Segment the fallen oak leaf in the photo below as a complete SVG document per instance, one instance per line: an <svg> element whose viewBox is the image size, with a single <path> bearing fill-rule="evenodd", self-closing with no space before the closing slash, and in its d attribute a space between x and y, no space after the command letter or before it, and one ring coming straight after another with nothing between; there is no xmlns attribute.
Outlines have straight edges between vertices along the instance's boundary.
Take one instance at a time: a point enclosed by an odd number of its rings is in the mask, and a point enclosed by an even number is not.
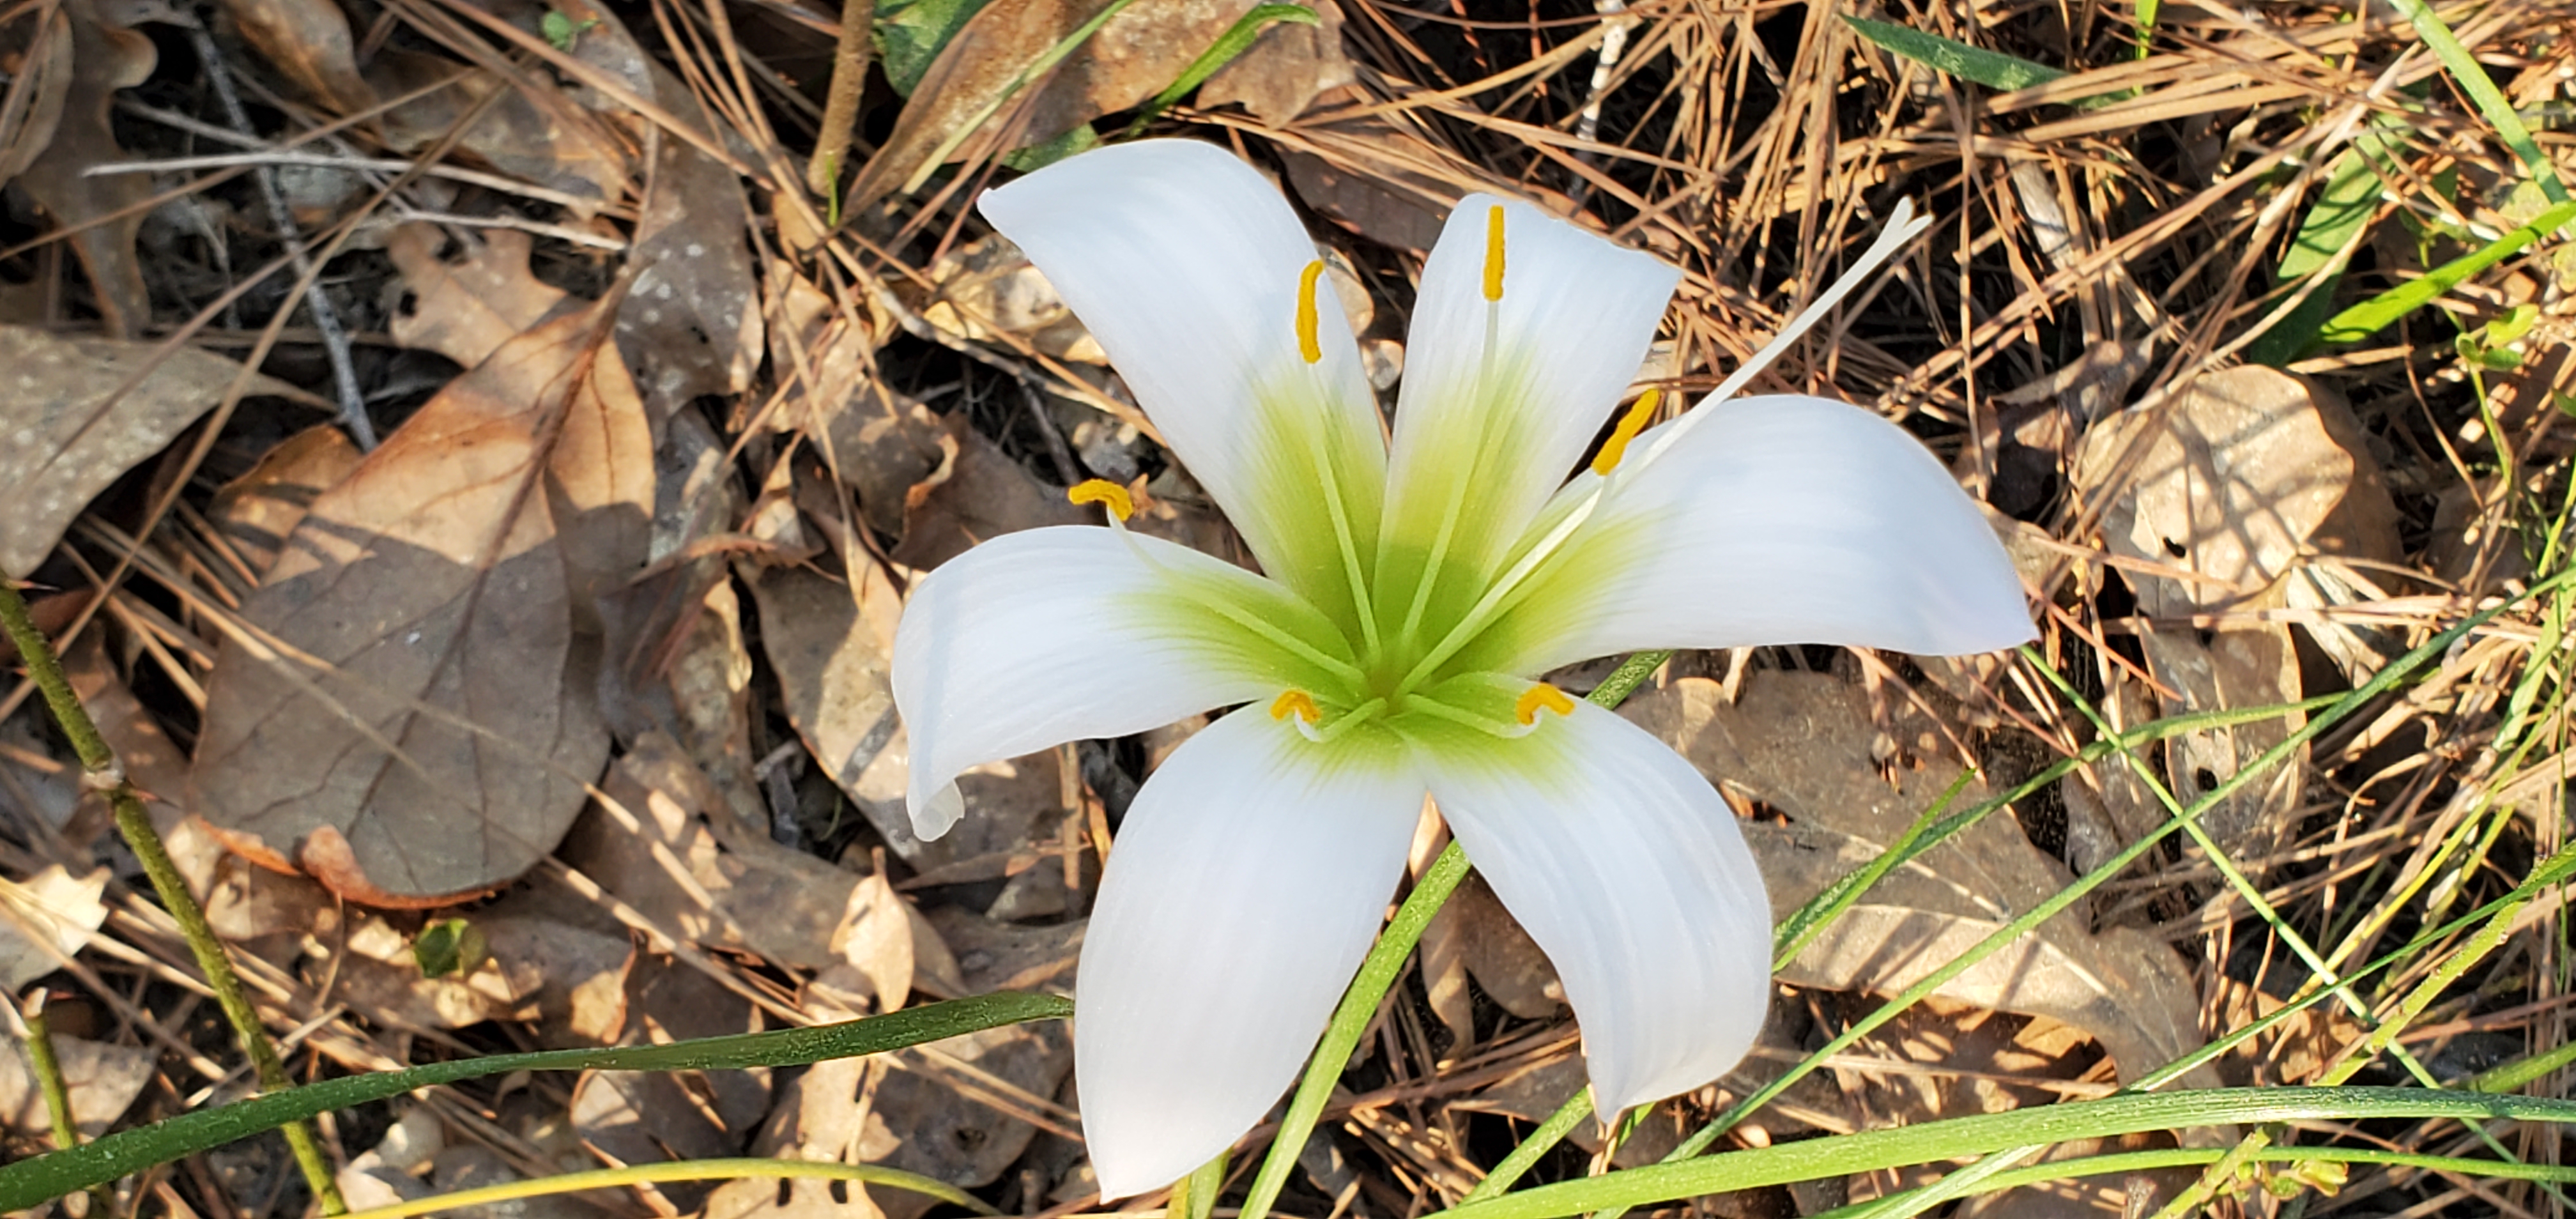
<svg viewBox="0 0 2576 1219"><path fill-rule="evenodd" d="M270 866L299 865L350 898L393 905L434 906L499 886L544 857L574 820L610 746L594 695L600 652L593 601L605 582L641 566L654 479L649 431L635 388L605 335L615 298L517 336L449 385L342 482L317 497L244 610L208 681L203 735L189 781L194 805L240 851Z"/></svg>
<svg viewBox="0 0 2576 1219"><path fill-rule="evenodd" d="M2111 553L2201 577L2198 581L2124 572L2143 616L2165 618L2287 605L2313 609L2355 599L2351 587L2321 555L2391 562L2399 558L2396 509L2351 409L2292 375L2257 365L2203 374L2182 388L2159 414L2121 416L2087 432L2069 481L2080 496L2099 505L2104 545ZM2291 631L2280 624L2251 623L2204 631L2182 629L2139 632L2140 644L2156 681L2181 693L2162 708L2168 715L2276 705L2302 697L2301 668ZM2303 747L2272 774L2218 802L2200 820L2209 837L2239 860L2268 856L2295 826L2309 763ZM2274 719L2178 735L2163 747L2172 795L2190 804L2297 731L2304 717L2287 713ZM2357 682L2385 663L2395 641L2320 620L2302 630Z"/></svg>
<svg viewBox="0 0 2576 1219"><path fill-rule="evenodd" d="M390 333L400 345L434 351L469 369L479 364L506 341L535 326L563 306L568 294L537 279L528 267L533 238L516 230L494 228L451 258L442 256L448 237L437 225L414 221L396 227L386 236L386 253L402 273L401 286L391 309Z"/></svg>
<svg viewBox="0 0 2576 1219"><path fill-rule="evenodd" d="M26 11L31 19L23 29L13 22L0 37L0 67L11 75L4 99L0 97L0 182L7 182L29 166L52 142L60 122L74 71L73 33L68 15L59 9Z"/></svg>
<svg viewBox="0 0 2576 1219"><path fill-rule="evenodd" d="M334 0L226 0L225 8L243 37L267 63L310 99L341 115L371 110L377 103L376 93L359 75L353 36L346 16Z"/></svg>
<svg viewBox="0 0 2576 1219"><path fill-rule="evenodd" d="M93 283L103 326L112 338L129 338L149 320L150 304L135 245L153 188L147 176L136 174L94 175L91 170L128 160L110 128L109 112L116 90L142 84L154 70L158 56L151 38L129 27L138 19L158 19L151 6L137 5L129 13L107 13L88 0L72 0L61 9L70 17L73 68L53 137L16 178L17 185L69 233L67 243Z"/></svg>
<svg viewBox="0 0 2576 1219"><path fill-rule="evenodd" d="M1790 824L1750 821L1741 827L1762 871L1777 921L1785 921L1820 891L1875 859L1962 772L1956 763L1935 758L1883 780L1871 747L1876 732L1862 692L1825 674L1765 672L1748 681L1738 702L1725 703L1718 682L1691 677L1634 696L1620 711L1684 754L1706 774L1786 816ZM1987 816L1884 877L1777 972L1784 983L1826 989L1894 993L1941 968L2070 882L2060 864L2032 845L2007 815ZM2201 1047L2198 995L2173 948L2133 927L2088 933L2080 905L1978 963L1933 993L1990 1009L2045 1016L2086 1030L2109 1051L2123 1079L2132 1079ZM2194 1086L2218 1086L2206 1065L2184 1077Z"/></svg>
<svg viewBox="0 0 2576 1219"><path fill-rule="evenodd" d="M0 368L8 368L8 393L0 401L0 483L13 491L13 510L0 516L0 575L23 579L41 563L88 502L129 470L163 448L219 402L241 370L232 360L194 348L157 343L62 338L28 327L0 326ZM254 374L247 392L313 401L311 396L263 374Z"/></svg>

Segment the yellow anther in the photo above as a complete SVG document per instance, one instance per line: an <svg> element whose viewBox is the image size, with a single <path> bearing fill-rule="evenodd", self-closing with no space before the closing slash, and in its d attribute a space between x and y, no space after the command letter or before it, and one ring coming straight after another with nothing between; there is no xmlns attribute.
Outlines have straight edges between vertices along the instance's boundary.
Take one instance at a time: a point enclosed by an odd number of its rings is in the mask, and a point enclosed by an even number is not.
<svg viewBox="0 0 2576 1219"><path fill-rule="evenodd" d="M1539 710L1544 708L1562 716L1571 715L1575 709L1574 703L1564 692L1549 683L1535 683L1521 694L1515 704L1515 714L1518 722L1525 726L1534 724Z"/></svg>
<svg viewBox="0 0 2576 1219"><path fill-rule="evenodd" d="M1592 472L1605 476L1612 472L1622 460L1627 447L1645 427L1652 416L1660 399L1660 390L1650 389L1634 402L1617 422L1610 436L1605 440L1591 465Z"/></svg>
<svg viewBox="0 0 2576 1219"><path fill-rule="evenodd" d="M1291 688L1282 693L1270 706L1269 713L1274 720L1286 720L1292 713L1309 725L1320 722L1321 716L1320 711L1310 696L1302 690Z"/></svg>
<svg viewBox="0 0 2576 1219"><path fill-rule="evenodd" d="M1319 362L1322 356L1319 337L1318 285L1326 266L1320 259L1309 263L1302 273L1296 315L1296 326L1302 359L1310 365Z"/></svg>
<svg viewBox="0 0 2576 1219"><path fill-rule="evenodd" d="M1080 483L1067 490L1067 500L1076 505L1097 503L1106 505L1109 511L1122 523L1133 515L1134 503L1127 489L1114 482L1095 478Z"/></svg>
<svg viewBox="0 0 2576 1219"><path fill-rule="evenodd" d="M1504 209L1500 204L1490 207L1487 226L1486 256L1484 266L1483 293L1488 302L1497 302L1502 298L1505 270Z"/></svg>

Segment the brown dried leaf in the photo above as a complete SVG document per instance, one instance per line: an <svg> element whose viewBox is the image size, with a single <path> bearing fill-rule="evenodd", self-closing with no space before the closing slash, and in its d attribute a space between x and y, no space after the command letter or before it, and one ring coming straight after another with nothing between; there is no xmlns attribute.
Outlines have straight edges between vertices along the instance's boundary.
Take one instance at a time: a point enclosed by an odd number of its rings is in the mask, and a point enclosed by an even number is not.
<svg viewBox="0 0 2576 1219"><path fill-rule="evenodd" d="M13 993L60 967L56 958L77 954L107 918L102 898L109 871L103 866L76 880L61 864L50 864L24 882L0 878L0 986Z"/></svg>
<svg viewBox="0 0 2576 1219"><path fill-rule="evenodd" d="M253 468L218 490L204 512L256 575L265 574L316 497L349 476L363 457L341 428L326 423L296 434L267 452Z"/></svg>
<svg viewBox="0 0 2576 1219"><path fill-rule="evenodd" d="M1895 1064L1914 1064L1928 1071L1875 1071L1859 1066L1835 1068L1865 1127L1879 1128L2047 1104L2059 1096L2054 1090L2017 1081L2068 1081L2083 1073L2085 1056L2042 1052L2024 1032L2067 1029L2041 1017L2028 1022L1935 998L1901 1013L1870 1035L1856 1051ZM1927 1165L1853 1175L1845 1197L1855 1202L1882 1197L1938 1179L1941 1170ZM2033 1212L2044 1215L2080 1215L2088 1210L2070 1194L2033 1196L2059 1204ZM2023 1206L1986 1198L1968 1213L1983 1216L2019 1212Z"/></svg>
<svg viewBox="0 0 2576 1219"><path fill-rule="evenodd" d="M442 82L448 85L387 112L381 121L387 143L399 151L414 152L444 138L451 129L480 110L481 117L460 136L458 147L497 169L568 194L607 203L623 196L630 176L627 153L594 116L554 90L526 91L442 57L397 49L379 50L364 70L365 81L384 97L403 96Z"/></svg>
<svg viewBox="0 0 2576 1219"><path fill-rule="evenodd" d="M683 410L668 419L657 448L658 479L651 541L652 574L609 593L600 600L608 657L599 697L616 737L629 742L656 731L680 740L745 824L767 825L769 818L751 753L750 659L745 650L738 596L726 580L728 544L713 544L739 517L740 496L730 473L727 446L697 411Z"/></svg>
<svg viewBox="0 0 2576 1219"><path fill-rule="evenodd" d="M1569 1097L1589 1084L1583 1057L1570 1054L1543 1062L1479 1092L1474 1097L1451 1103L1452 1111L1462 1113L1495 1113L1534 1123L1545 1120ZM1633 1134L1612 1151L1612 1166L1619 1168L1640 1167L1658 1162L1678 1145L1684 1132L1676 1131L1673 1122L1654 1120L1669 1109L1650 1114ZM1587 1153L1597 1155L1603 1146L1600 1122L1585 1121L1569 1133L1568 1139ZM1812 1081L1801 1081L1810 1092L1816 1088Z"/></svg>
<svg viewBox="0 0 2576 1219"><path fill-rule="evenodd" d="M927 271L935 292L920 310L923 321L967 341L992 342L1008 334L1055 358L1106 365L1106 354L1052 286L1014 243L996 233L944 253Z"/></svg>
<svg viewBox="0 0 2576 1219"><path fill-rule="evenodd" d="M199 349L101 339L65 339L26 327L0 326L0 368L11 369L9 391L0 402L0 485L13 489L12 511L0 515L0 574L23 578L42 562L88 501L129 470L163 448L218 402L240 369L235 362ZM249 392L305 397L285 383L255 373Z"/></svg>
<svg viewBox="0 0 2576 1219"><path fill-rule="evenodd" d="M846 1163L868 1163L892 1151L895 1142L882 1121L871 1114L875 1082L886 1070L880 1058L839 1058L815 1063L783 1085L775 1108L751 1150L763 1157ZM777 1182L745 1179L720 1186L704 1201L703 1219L879 1219L879 1213L865 1190L812 1179L799 1179L782 1192Z"/></svg>
<svg viewBox="0 0 2576 1219"><path fill-rule="evenodd" d="M1470 974L1486 994L1515 1017L1526 1020L1543 1019L1556 1013L1563 1001L1561 981L1541 950L1493 894L1481 875L1471 875L1436 915L1423 936L1424 969L1436 1013L1461 1039L1472 1035L1463 983ZM1455 969L1432 966L1435 956L1455 963Z"/></svg>
<svg viewBox="0 0 2576 1219"><path fill-rule="evenodd" d="M860 511L871 528L889 537L902 533L906 492L950 460L952 447L937 417L919 402L886 387L875 376L874 354L880 339L866 319L838 311L829 295L783 270L773 281L771 305L786 320L770 332L771 360L791 388L765 419L772 430L801 432L813 457L855 493Z"/></svg>
<svg viewBox="0 0 2576 1219"><path fill-rule="evenodd" d="M913 1069L888 1072L878 1085L862 1142L878 1142L891 1135L893 1146L870 1160L886 1166L925 1175L965 1189L989 1185L1021 1156L1037 1133L1037 1127L969 1096L943 1078ZM939 1051L1035 1096L1053 1097L1073 1066L1070 1040L1061 1021L988 1029L935 1043ZM890 1219L914 1219L935 1204L933 1200L907 1191L870 1187L871 1200Z"/></svg>
<svg viewBox="0 0 2576 1219"><path fill-rule="evenodd" d="M908 494L952 459L956 447L940 418L922 404L872 382L858 388L831 411L819 435L808 426L807 434L837 477L851 488L866 524L885 536L901 537L905 533Z"/></svg>
<svg viewBox="0 0 2576 1219"><path fill-rule="evenodd" d="M0 34L0 65L10 76L5 98L0 98L0 184L15 178L51 145L59 126L74 74L74 36L69 16L60 9L32 8L24 11L25 20L12 22Z"/></svg>
<svg viewBox="0 0 2576 1219"><path fill-rule="evenodd" d="M749 209L738 175L683 140L664 138L652 190L628 254L630 265L641 269L618 317L618 341L632 362L655 418L665 418L699 395L740 395L749 385L763 345L763 319L756 305L757 283L744 237L749 228ZM696 100L677 82L678 104L667 87L659 99L676 114L694 111Z"/></svg>
<svg viewBox="0 0 2576 1219"><path fill-rule="evenodd" d="M15 180L64 230L79 229L68 242L95 287L103 327L111 338L128 338L148 321L151 307L134 247L153 188L148 174L91 175L91 169L128 160L113 136L108 114L116 90L140 84L151 75L158 58L151 39L88 0L68 0L61 8L70 20L73 66L54 136Z"/></svg>
<svg viewBox="0 0 2576 1219"><path fill-rule="evenodd" d="M143 1047L102 1043L58 1034L52 1040L68 1091L73 1123L89 1138L96 1139L123 1115L152 1077L158 1054ZM24 1135L48 1135L53 1128L22 1039L0 1032L0 1120L10 1131Z"/></svg>
<svg viewBox="0 0 2576 1219"><path fill-rule="evenodd" d="M1313 5L1320 26L1291 21L1274 23L1241 56L1209 78L1196 93L1196 106L1207 111L1237 103L1267 126L1283 127L1306 111L1321 93L1355 83L1356 73L1341 49L1343 17L1339 4Z"/></svg>
<svg viewBox="0 0 2576 1219"><path fill-rule="evenodd" d="M193 806L247 850L296 861L346 897L389 904L434 904L508 881L550 850L577 814L609 747L594 690L600 657L592 603L602 586L641 565L654 473L642 407L593 310L549 323L511 341L436 396L342 483L319 496L242 615L250 632L227 640L208 683L205 728L191 780Z"/></svg>
<svg viewBox="0 0 2576 1219"><path fill-rule="evenodd" d="M902 738L891 695L888 675L894 627L900 612L900 597L881 567L869 561L847 585L799 567L743 572L753 591L766 655L779 681L783 710L823 770L877 826L905 825L903 754L888 747ZM906 827L901 837L887 837L897 854L912 861L920 848Z"/></svg>
<svg viewBox="0 0 2576 1219"><path fill-rule="evenodd" d="M2122 416L2088 432L2074 470L2073 483L2101 506L2104 543L2113 553L2198 574L2203 581L2128 573L2142 614L2154 617L2350 600L2351 582L2313 556L2352 556L2392 561L2397 555L2394 508L2349 409L2276 369L2248 366L2206 374L2178 393L2162 414ZM2241 626L2207 633L2180 628L2146 634L2141 641L2158 681L2184 695L2168 715L2280 704L2301 697L2297 657L2286 628ZM2188 804L2296 731L2304 717L2289 715L2257 723L2179 736L2166 743L2166 769L2175 795ZM2200 821L2222 847L2240 858L2269 853L2297 808L2307 763L2304 750L2272 775L2212 808ZM2381 647L2368 638L2338 629L2314 632L2316 640L2356 671L2377 667Z"/></svg>
<svg viewBox="0 0 2576 1219"><path fill-rule="evenodd" d="M628 904L651 913L667 928L693 944L748 950L783 965L819 970L841 960L832 943L860 878L816 858L782 848L744 827L675 740L648 732L617 762L601 786L608 802L589 808L562 845L560 856Z"/></svg>
<svg viewBox="0 0 2576 1219"><path fill-rule="evenodd" d="M1775 918L1785 918L1836 879L1868 864L1961 773L1956 763L1934 759L1883 780L1872 749L1876 733L1863 692L1823 674L1764 671L1746 680L1739 703L1725 704L1719 682L1688 677L1631 698L1621 712L1667 742L1724 788L1785 813L1789 825L1750 821L1743 828L1764 873ZM1898 991L1939 968L2069 882L2061 864L2028 843L2012 820L1999 814L1984 819L1884 878L1778 975L1785 983L1837 990ZM2084 1029L2103 1044L2128 1079L2201 1047L2196 993L2172 947L2130 927L2088 935L2080 903L1942 987L1937 995L1987 1008L2049 1017ZM2215 1085L2204 1067L2190 1078Z"/></svg>
<svg viewBox="0 0 2576 1219"><path fill-rule="evenodd" d="M879 1012L901 1009L910 994L914 969L915 913L879 873L864 878L850 893L842 925L835 932L831 947L870 983Z"/></svg>
<svg viewBox="0 0 2576 1219"><path fill-rule="evenodd" d="M924 74L890 136L852 184L844 209L860 211L903 186L945 142L989 110L974 135L955 143L952 160L1017 124L1018 144L1043 143L1099 116L1134 107L1162 90L1253 7L1258 0L1137 0L1111 19L1049 74L1033 96L1011 97L1009 87L1043 55L1098 14L1110 0L993 0L958 30Z"/></svg>
<svg viewBox="0 0 2576 1219"><path fill-rule="evenodd" d="M386 235L386 253L402 273L401 298L394 303L390 328L396 343L437 352L469 369L480 364L503 343L532 328L563 306L567 294L537 279L528 268L533 239L511 228L487 230L477 244L471 237L452 259L441 254L450 239L440 226L414 221L396 227Z"/></svg>
<svg viewBox="0 0 2576 1219"><path fill-rule="evenodd" d="M1293 149L1282 154L1287 182L1307 205L1372 240L1395 249L1427 251L1440 235L1448 209L1459 194L1456 188L1393 163L1368 164L1356 170L1344 160ZM1380 116L1335 121L1314 131L1339 149L1400 148L1413 138Z"/></svg>
<svg viewBox="0 0 2576 1219"><path fill-rule="evenodd" d="M338 942L334 996L364 1015L402 1027L455 1028L498 1018L536 1023L542 1041L559 1046L608 1044L616 1040L626 1022L625 983L635 954L626 930L558 887L513 893L464 916L485 940L486 958L472 970L433 978L424 976L412 951L412 938L378 915L360 914L345 940Z"/></svg>
<svg viewBox="0 0 2576 1219"><path fill-rule="evenodd" d="M225 8L246 41L273 68L311 100L338 114L355 114L372 108L378 103L374 91L359 75L351 31L346 16L333 0L226 0Z"/></svg>
<svg viewBox="0 0 2576 1219"><path fill-rule="evenodd" d="M1048 525L1089 523L1094 517L1067 502L1062 490L1047 488L975 428L961 410L945 418L944 426L957 445L956 459L945 476L917 485L907 494L903 539L888 556L896 563L922 570L933 568L980 543L1001 534Z"/></svg>
<svg viewBox="0 0 2576 1219"><path fill-rule="evenodd" d="M691 141L667 132L649 132L638 115L601 93L583 89L578 95L602 123L623 128L636 143L657 149L627 261L637 278L619 313L616 334L657 424L695 396L740 394L748 387L762 348L764 321L756 306L758 284L747 243L750 210L739 175ZM559 13L582 29L567 51L712 141L738 140L732 131L711 131L703 124L704 104L685 82L641 48L615 10L578 0L540 5L514 0L494 6L498 15L532 25L545 12Z"/></svg>
<svg viewBox="0 0 2576 1219"><path fill-rule="evenodd" d="M584 1073L574 1090L570 1114L584 1144L613 1164L633 1164L737 1155L771 1106L768 1069L713 1071ZM668 1044L674 1041L757 1031L758 1022L749 1004L697 971L650 960L639 964L630 978L628 1044ZM712 1188L707 1183L685 1182L636 1187L662 1214L683 1213L700 1207Z"/></svg>

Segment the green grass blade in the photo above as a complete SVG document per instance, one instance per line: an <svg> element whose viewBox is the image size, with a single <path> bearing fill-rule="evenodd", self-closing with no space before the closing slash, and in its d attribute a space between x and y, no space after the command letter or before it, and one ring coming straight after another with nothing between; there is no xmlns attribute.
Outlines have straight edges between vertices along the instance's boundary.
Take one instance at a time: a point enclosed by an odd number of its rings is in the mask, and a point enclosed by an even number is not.
<svg viewBox="0 0 2576 1219"><path fill-rule="evenodd" d="M1954 76L2003 91L2014 91L2057 80L2069 74L2062 70L1899 25L1844 15L1843 20L1867 41L1891 53Z"/></svg>
<svg viewBox="0 0 2576 1219"><path fill-rule="evenodd" d="M1203 84L1206 80L1246 51L1270 25L1281 22L1319 27L1320 21L1313 9L1298 4L1272 3L1257 5L1237 21L1182 71L1175 81L1147 102L1125 131L1128 136L1136 135L1157 115Z"/></svg>
<svg viewBox="0 0 2576 1219"><path fill-rule="evenodd" d="M1006 992L944 1002L864 1019L815 1027L685 1041L665 1045L502 1054L329 1080L106 1135L95 1142L0 1166L0 1212L23 1210L38 1203L310 1117L436 1085L522 1070L593 1070L663 1071L788 1066L875 1053L1010 1024L1072 1015L1071 1001L1052 996Z"/></svg>
<svg viewBox="0 0 2576 1219"><path fill-rule="evenodd" d="M2576 1042L2570 1042L2553 1050L2496 1068L2473 1078L2468 1085L2472 1090L2488 1092L2507 1092L2516 1091L2557 1071L2576 1063Z"/></svg>
<svg viewBox="0 0 2576 1219"><path fill-rule="evenodd" d="M2433 11L2427 0L2391 0L2392 5L2405 16L2489 125L2525 165L2551 204L2569 203L2568 193L2557 177L2553 163L2543 154L2527 127L2484 68Z"/></svg>
<svg viewBox="0 0 2576 1219"><path fill-rule="evenodd" d="M2321 329L2318 337L2325 343L2345 343L2361 340L2427 303L2472 276L2576 219L2576 202L2560 203L2527 224L2508 232L2484 248L2446 264L2334 316Z"/></svg>
<svg viewBox="0 0 2576 1219"><path fill-rule="evenodd" d="M1424 873L1370 951L1336 1011L1283 1116L1280 1127L1239 1212L1239 1219L1264 1219L1286 1183L1295 1162L1378 1005L1431 920L1470 869L1462 849L1454 840ZM1586 699L1605 708L1614 708L1672 657L1671 651L1636 652L1621 663Z"/></svg>
<svg viewBox="0 0 2576 1219"><path fill-rule="evenodd" d="M2253 1161L2262 1164L2357 1164L2411 1168L2422 1171L2511 1180L2576 1182L2576 1166L2517 1164L2489 1160L2349 1147L2291 1147L2267 1149ZM2217 1148L2180 1148L2096 1155L2012 1169L1980 1182L1971 1193L1979 1194L2060 1181L2207 1165L2224 1154ZM1924 1191L1918 1190L1876 1201L1833 1209L1816 1215L1812 1219L1866 1219L1882 1202L1908 1197Z"/></svg>
<svg viewBox="0 0 2576 1219"><path fill-rule="evenodd" d="M2295 309L2255 340L2245 351L2247 361L2279 368L2297 359L2316 344L2322 324L2332 315L2334 293L2342 273L2346 247L2351 246L2377 209L2382 183L2374 162L2391 151L2392 137L2375 130L2358 135L2330 169L2328 180L2309 209L2294 240L2278 266L2274 282L2285 287L2318 276L2314 289Z"/></svg>
<svg viewBox="0 0 2576 1219"><path fill-rule="evenodd" d="M1442 1212L1443 1219L1556 1219L1589 1211L1652 1205L1700 1195L1865 1172L1891 1165L1927 1163L2072 1140L2215 1125L2247 1125L2271 1122L2451 1118L2576 1123L2576 1101L2404 1088L2280 1088L2274 1087L2133 1094L1970 1116L1751 1149L1628 1170L1540 1187Z"/></svg>
<svg viewBox="0 0 2576 1219"><path fill-rule="evenodd" d="M1593 1112L1590 1089L1586 1086L1581 1088L1537 1127L1482 1180L1462 1198L1462 1203L1475 1202L1502 1194Z"/></svg>
<svg viewBox="0 0 2576 1219"><path fill-rule="evenodd" d="M1288 1176L1368 1024L1434 915L1465 877L1470 867L1461 847L1453 840L1416 882L1414 888L1369 953L1337 1009L1284 1114L1279 1131L1239 1213L1240 1219L1263 1219L1286 1184Z"/></svg>

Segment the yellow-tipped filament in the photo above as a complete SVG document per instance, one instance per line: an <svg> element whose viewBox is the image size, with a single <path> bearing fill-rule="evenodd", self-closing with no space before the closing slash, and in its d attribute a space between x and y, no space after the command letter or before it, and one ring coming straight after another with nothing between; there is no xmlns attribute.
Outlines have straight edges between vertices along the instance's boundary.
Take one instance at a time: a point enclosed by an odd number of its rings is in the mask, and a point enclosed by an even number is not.
<svg viewBox="0 0 2576 1219"><path fill-rule="evenodd" d="M1124 522L1134 514L1134 503L1127 489L1114 482L1096 478L1087 480L1072 487L1066 492L1068 501L1078 506L1096 503L1104 505L1118 521Z"/></svg>
<svg viewBox="0 0 2576 1219"><path fill-rule="evenodd" d="M1548 683L1541 682L1532 685L1519 696L1515 704L1515 713L1518 723L1525 726L1534 725L1539 710L1543 708L1562 716L1570 716L1575 710L1573 702L1564 692Z"/></svg>
<svg viewBox="0 0 2576 1219"><path fill-rule="evenodd" d="M1325 270L1325 265L1320 259L1309 263L1302 273L1295 321L1301 356L1310 365L1320 362L1321 356L1317 295L1319 282Z"/></svg>
<svg viewBox="0 0 2576 1219"><path fill-rule="evenodd" d="M1591 465L1593 473L1606 476L1616 468L1623 458L1626 448L1644 428L1652 417L1660 398L1660 390L1648 389L1619 419L1609 437L1605 440Z"/></svg>
<svg viewBox="0 0 2576 1219"><path fill-rule="evenodd" d="M1305 723L1311 725L1320 722L1321 713L1313 699L1303 690L1291 688L1284 691L1270 706L1269 713L1274 720L1285 720L1293 714Z"/></svg>
<svg viewBox="0 0 2576 1219"><path fill-rule="evenodd" d="M1490 302L1498 302L1502 297L1505 271L1504 208L1500 205L1494 205L1489 209L1483 284L1484 298Z"/></svg>

